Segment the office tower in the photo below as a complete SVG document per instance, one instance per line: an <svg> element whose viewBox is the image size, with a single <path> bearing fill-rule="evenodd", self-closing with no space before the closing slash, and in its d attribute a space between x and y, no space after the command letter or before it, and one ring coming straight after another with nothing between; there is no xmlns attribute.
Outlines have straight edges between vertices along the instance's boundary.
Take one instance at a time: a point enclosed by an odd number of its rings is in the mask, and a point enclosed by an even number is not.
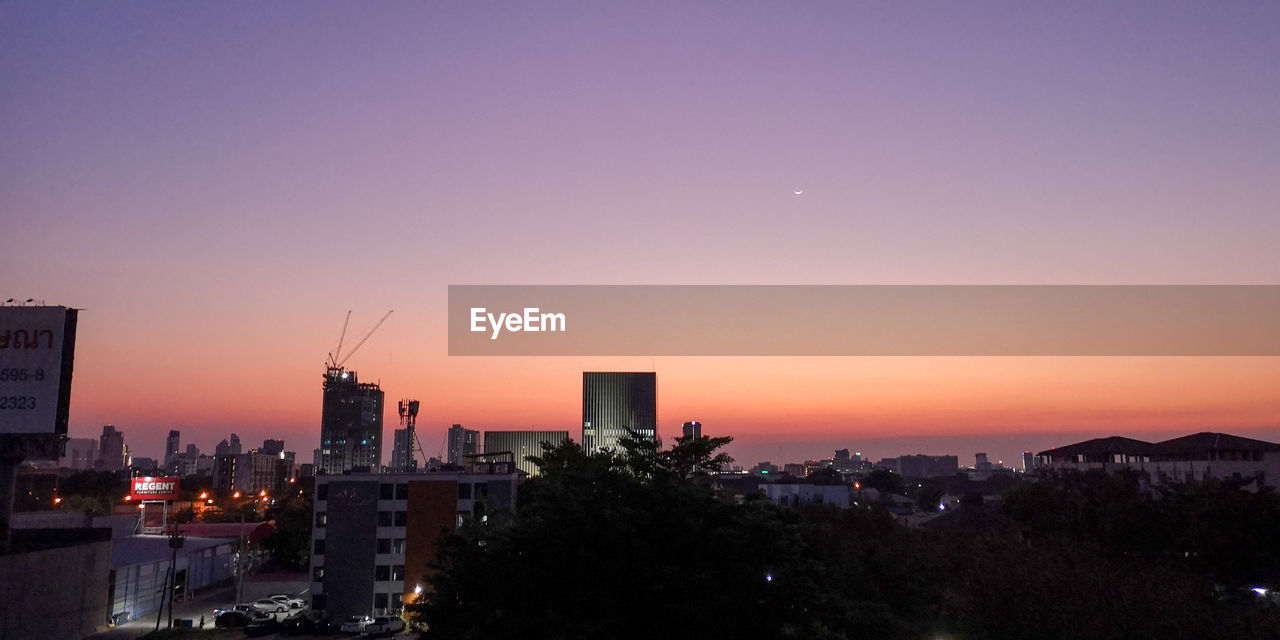
<svg viewBox="0 0 1280 640"><path fill-rule="evenodd" d="M261 453L270 454L281 454L284 450L284 441L280 439L265 439L262 447L260 450Z"/></svg>
<svg viewBox="0 0 1280 640"><path fill-rule="evenodd" d="M686 438L698 439L702 437L702 424L695 420L684 423L682 426L683 437Z"/></svg>
<svg viewBox="0 0 1280 640"><path fill-rule="evenodd" d="M381 448L384 406L384 393L376 383L358 383L357 373L339 368L331 368L325 373L320 444L321 458L316 474L340 474L347 471L378 470L381 463Z"/></svg>
<svg viewBox="0 0 1280 640"><path fill-rule="evenodd" d="M542 455L542 442L555 447L569 438L569 431L547 431L527 430L519 431L485 430L484 435L484 453L489 454L504 452L513 452L517 468L531 476L537 476L540 472L538 466L525 459L529 456Z"/></svg>
<svg viewBox="0 0 1280 640"><path fill-rule="evenodd" d="M463 465L464 457L478 453L478 445L479 431L466 429L460 424L454 424L448 431L447 463L453 465Z"/></svg>
<svg viewBox="0 0 1280 640"><path fill-rule="evenodd" d="M124 444L123 433L119 431L112 425L104 425L99 441L98 458L94 468L106 471L117 471L126 467L126 449Z"/></svg>
<svg viewBox="0 0 1280 640"><path fill-rule="evenodd" d="M1026 473L1034 470L1034 454L1030 451L1024 451L1021 453L1022 471Z"/></svg>
<svg viewBox="0 0 1280 640"><path fill-rule="evenodd" d="M237 434L231 433L229 442L230 453L238 455L242 453L242 447L241 442Z"/></svg>
<svg viewBox="0 0 1280 640"><path fill-rule="evenodd" d="M177 430L170 430L166 440L166 445L163 461L167 465L179 452L179 448L180 432Z"/></svg>
<svg viewBox="0 0 1280 640"><path fill-rule="evenodd" d="M197 445L193 444L188 444L185 449L185 454L187 457L194 458L199 457L200 451Z"/></svg>
<svg viewBox="0 0 1280 640"><path fill-rule="evenodd" d="M990 468L990 464L988 460L987 454L983 452L975 453L975 469L979 471L987 470Z"/></svg>
<svg viewBox="0 0 1280 640"><path fill-rule="evenodd" d="M583 372L583 417L582 446L585 451L593 452L608 448L617 450L620 439L626 436L628 429L646 438L656 438L656 374L651 372Z"/></svg>

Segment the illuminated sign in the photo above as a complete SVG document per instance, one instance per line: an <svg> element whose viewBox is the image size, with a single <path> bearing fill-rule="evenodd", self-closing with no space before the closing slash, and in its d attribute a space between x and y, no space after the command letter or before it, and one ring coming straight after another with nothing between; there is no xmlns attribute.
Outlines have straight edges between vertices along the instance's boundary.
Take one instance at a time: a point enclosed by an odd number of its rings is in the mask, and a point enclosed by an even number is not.
<svg viewBox="0 0 1280 640"><path fill-rule="evenodd" d="M132 479L130 498L134 500L177 500L179 496L180 478L172 477L138 477Z"/></svg>
<svg viewBox="0 0 1280 640"><path fill-rule="evenodd" d="M69 412L70 390L77 310L54 306L0 307L0 434L66 434Z"/></svg>

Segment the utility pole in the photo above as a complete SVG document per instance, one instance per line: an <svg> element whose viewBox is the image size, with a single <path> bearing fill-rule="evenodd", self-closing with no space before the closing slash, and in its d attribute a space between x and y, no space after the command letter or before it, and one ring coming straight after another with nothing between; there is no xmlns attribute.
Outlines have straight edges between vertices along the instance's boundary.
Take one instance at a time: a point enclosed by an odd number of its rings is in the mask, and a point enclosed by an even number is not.
<svg viewBox="0 0 1280 640"><path fill-rule="evenodd" d="M184 539L179 530L176 520L173 525L172 533L169 541L169 545L172 551L170 572L171 578L167 595L169 612L168 615L168 628L172 630L173 624L173 613L172 609L174 592L176 588L176 560L178 549L182 547L184 543Z"/></svg>

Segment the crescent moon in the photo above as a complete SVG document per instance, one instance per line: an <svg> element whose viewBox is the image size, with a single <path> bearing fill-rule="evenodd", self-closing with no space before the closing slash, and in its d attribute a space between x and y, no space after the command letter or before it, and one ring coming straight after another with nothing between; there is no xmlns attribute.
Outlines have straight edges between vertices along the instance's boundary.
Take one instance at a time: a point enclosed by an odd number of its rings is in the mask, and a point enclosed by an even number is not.
<svg viewBox="0 0 1280 640"><path fill-rule="evenodd" d="M803 189L799 190L795 190L794 193L793 191L794 195L800 195L803 193Z"/></svg>

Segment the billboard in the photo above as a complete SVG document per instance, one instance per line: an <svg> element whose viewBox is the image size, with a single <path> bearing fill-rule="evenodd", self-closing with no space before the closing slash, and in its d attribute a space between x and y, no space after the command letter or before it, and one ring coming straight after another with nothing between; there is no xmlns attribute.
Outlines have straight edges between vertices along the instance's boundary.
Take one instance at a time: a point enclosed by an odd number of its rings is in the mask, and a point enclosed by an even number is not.
<svg viewBox="0 0 1280 640"><path fill-rule="evenodd" d="M177 500L179 496L180 478L174 477L136 477L131 479L131 485L130 496L132 500Z"/></svg>
<svg viewBox="0 0 1280 640"><path fill-rule="evenodd" d="M58 306L35 306L31 307L0 307L0 435L67 434L71 379L77 315L77 310Z"/></svg>

